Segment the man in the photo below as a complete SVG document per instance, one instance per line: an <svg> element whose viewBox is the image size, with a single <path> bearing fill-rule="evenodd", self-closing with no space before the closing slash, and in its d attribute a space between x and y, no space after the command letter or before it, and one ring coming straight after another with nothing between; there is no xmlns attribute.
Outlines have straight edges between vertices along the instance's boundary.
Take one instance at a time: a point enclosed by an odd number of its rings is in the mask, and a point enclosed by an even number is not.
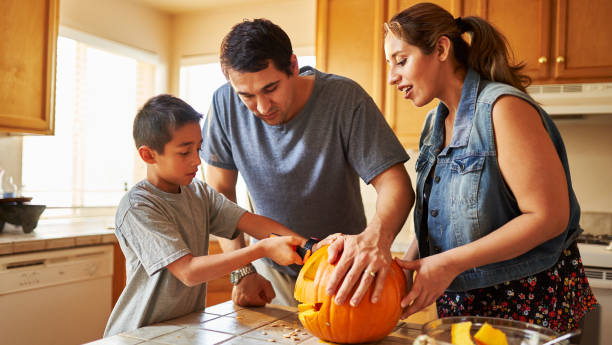
<svg viewBox="0 0 612 345"><path fill-rule="evenodd" d="M273 219L305 237L323 238L335 233L344 233L329 247L330 260L339 262L327 290L331 293L337 292L336 302L358 304L371 284L376 283L372 301L378 301L391 260L390 245L405 221L414 199L411 183L403 164L409 158L373 101L361 87L347 78L323 73L306 66L300 72L289 38L281 28L264 18L236 24L223 40L221 48L221 66L229 83L216 90L203 130L202 158L207 162L206 179L208 184L232 200L236 200L235 187L239 171L243 177L254 203L255 212ZM293 290L299 267L284 267L261 261L255 263L256 271L248 266L232 273L233 299L236 304L245 306L272 303L295 305ZM377 192L376 213L370 223L366 224L359 184L359 177L374 186ZM245 246L243 238L230 242L224 241L220 244L225 252ZM352 297L349 293L358 285Z"/></svg>

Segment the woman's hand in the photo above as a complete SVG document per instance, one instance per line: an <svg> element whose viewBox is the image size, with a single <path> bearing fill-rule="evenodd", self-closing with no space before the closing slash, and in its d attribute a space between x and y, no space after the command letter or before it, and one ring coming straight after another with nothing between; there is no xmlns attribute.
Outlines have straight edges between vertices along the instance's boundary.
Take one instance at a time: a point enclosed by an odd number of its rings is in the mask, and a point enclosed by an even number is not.
<svg viewBox="0 0 612 345"><path fill-rule="evenodd" d="M395 259L398 265L409 272L416 271L412 287L407 295L401 300L401 307L405 309L401 318L405 318L419 311L435 302L436 299L443 294L453 280L463 271L446 260L447 255L441 254L435 255L412 261L406 261L399 259Z"/></svg>
<svg viewBox="0 0 612 345"><path fill-rule="evenodd" d="M263 256L268 257L280 265L287 266L285 265L295 264L302 265L303 261L297 253L295 247L303 244L304 240L291 236L277 236L260 240L257 244L263 249Z"/></svg>

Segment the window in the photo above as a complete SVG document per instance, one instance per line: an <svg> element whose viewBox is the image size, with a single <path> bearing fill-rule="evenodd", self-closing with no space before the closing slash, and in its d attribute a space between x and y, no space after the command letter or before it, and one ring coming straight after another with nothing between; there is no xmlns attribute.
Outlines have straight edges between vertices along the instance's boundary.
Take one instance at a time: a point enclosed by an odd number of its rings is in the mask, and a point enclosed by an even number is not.
<svg viewBox="0 0 612 345"><path fill-rule="evenodd" d="M179 94L181 98L192 106L197 111L206 116L209 110L213 95L215 90L227 82L222 72L217 56L205 56L203 57L186 58L181 61L180 76L180 89ZM239 174L236 188L237 204L248 209L250 206L247 195L246 186L241 176ZM314 67L316 62L315 56L309 55L298 56L298 63L300 67L308 65Z"/></svg>
<svg viewBox="0 0 612 345"><path fill-rule="evenodd" d="M145 176L145 167L139 158L132 139L132 122L139 107L156 92L156 55L109 42L96 44L104 41L61 28L57 46L56 98L55 117L55 136L28 136L23 138L22 174L23 194L33 196L37 203L73 209L79 208L116 206L127 189Z"/></svg>

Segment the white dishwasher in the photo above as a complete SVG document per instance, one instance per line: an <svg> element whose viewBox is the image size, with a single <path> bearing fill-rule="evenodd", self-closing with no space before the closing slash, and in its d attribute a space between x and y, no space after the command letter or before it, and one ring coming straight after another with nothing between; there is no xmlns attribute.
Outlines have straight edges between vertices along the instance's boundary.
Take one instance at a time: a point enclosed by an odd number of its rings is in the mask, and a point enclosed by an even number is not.
<svg viewBox="0 0 612 345"><path fill-rule="evenodd" d="M70 249L56 250L0 256L0 343L13 345L26 344L40 344L59 345L82 344L102 337L105 326L111 311L113 263L113 245L99 245Z"/></svg>

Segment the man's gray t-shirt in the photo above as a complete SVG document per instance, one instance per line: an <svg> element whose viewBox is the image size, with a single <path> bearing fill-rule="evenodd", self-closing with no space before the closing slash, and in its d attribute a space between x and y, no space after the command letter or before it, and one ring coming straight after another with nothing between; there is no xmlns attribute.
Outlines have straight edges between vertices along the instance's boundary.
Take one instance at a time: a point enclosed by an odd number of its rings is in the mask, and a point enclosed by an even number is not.
<svg viewBox="0 0 612 345"><path fill-rule="evenodd" d="M360 192L359 176L368 184L375 177L393 165L407 161L409 157L371 98L359 85L347 78L318 71L308 66L300 70L301 75L315 75L312 93L300 113L285 124L270 126L255 116L244 104L228 83L221 87L214 93L212 104L203 128L203 142L201 157L212 166L239 171L243 177L253 200L256 213L272 218L305 237L323 237L336 232L351 234L360 233L367 225ZM296 271L283 271L295 275Z"/></svg>
<svg viewBox="0 0 612 345"><path fill-rule="evenodd" d="M177 194L164 192L144 180L135 185L121 200L115 217L116 227L115 233L126 259L126 286L118 300L110 316L104 335L109 336L205 309L206 283L191 288L183 284L164 267L189 253L195 256L208 255L209 234L234 239L238 234L237 223L245 211L227 199L200 180L194 179L191 184L181 187L181 192Z"/></svg>

